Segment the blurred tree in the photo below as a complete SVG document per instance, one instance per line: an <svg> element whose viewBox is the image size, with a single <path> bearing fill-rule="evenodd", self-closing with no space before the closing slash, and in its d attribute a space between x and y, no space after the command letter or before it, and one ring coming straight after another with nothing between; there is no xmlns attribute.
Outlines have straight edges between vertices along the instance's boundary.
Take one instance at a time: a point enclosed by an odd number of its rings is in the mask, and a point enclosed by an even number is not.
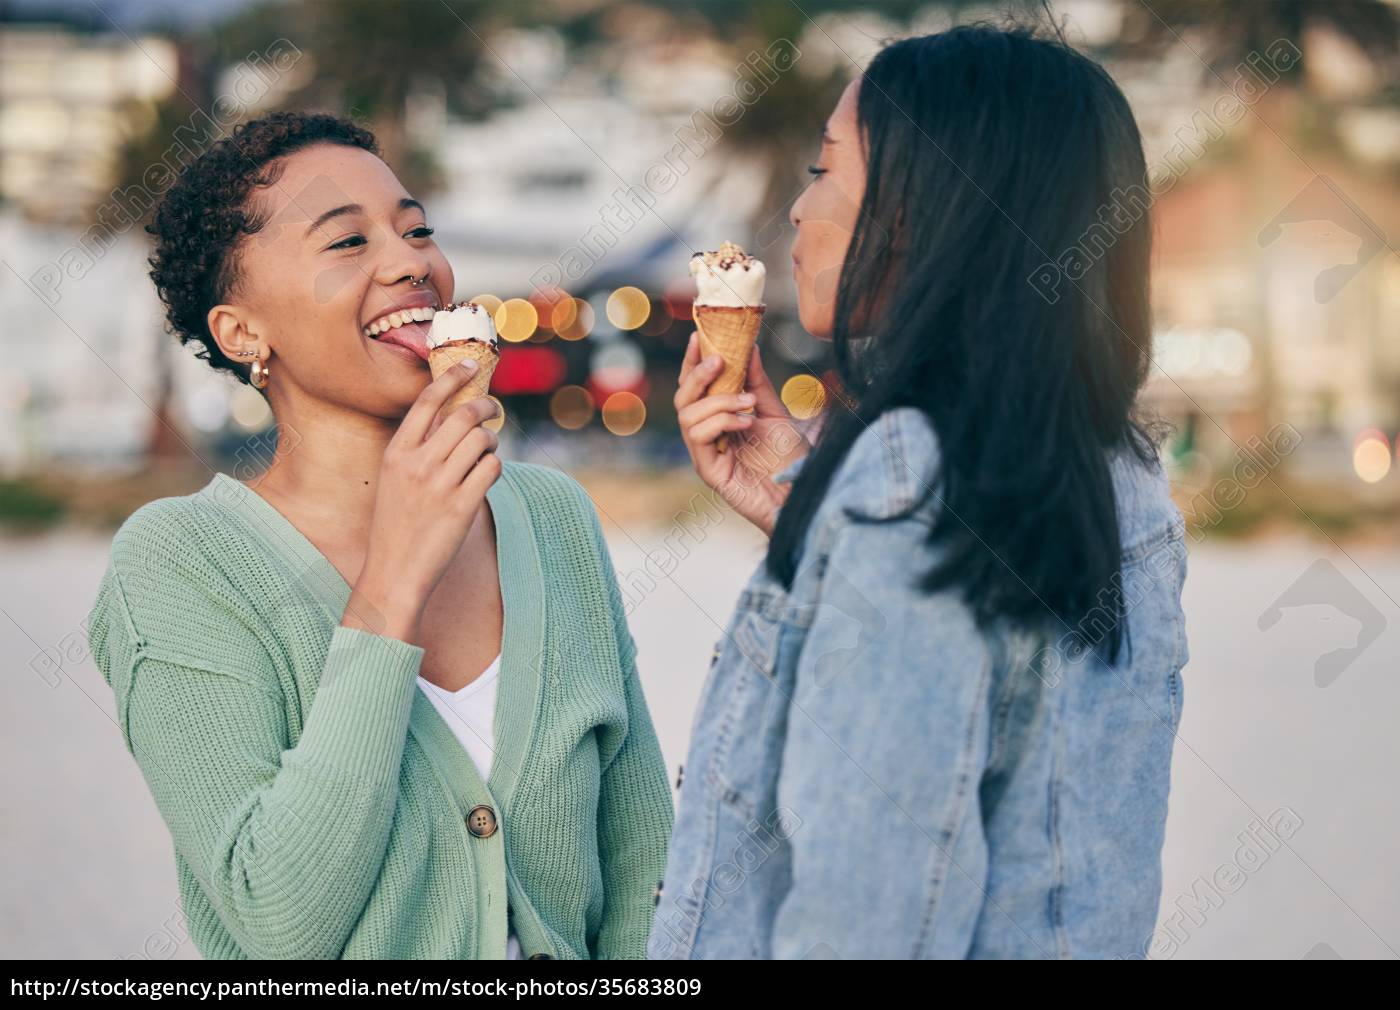
<svg viewBox="0 0 1400 1010"><path fill-rule="evenodd" d="M799 168L815 159L822 127L847 83L858 70L841 59L825 69L803 64L799 55L797 62L770 84L756 78L755 82L765 88L760 99L747 107L743 116L727 129L722 142L731 152L754 159L767 176L766 192L755 222L756 229L780 214L796 195L805 176ZM809 18L788 0L766 0L743 6L743 15L733 9L730 13L742 19L740 32L728 33L738 51L764 52L774 41L785 40L796 44L810 25ZM728 4L707 5L707 15L717 17Z"/></svg>
<svg viewBox="0 0 1400 1010"><path fill-rule="evenodd" d="M753 223L756 230L771 222L785 219L785 208L798 195L806 177L801 167L811 162L818 151L821 129L845 86L860 70L841 54L826 66L798 55L795 63L771 82L754 75L752 81L762 89L761 98L747 106L741 118L726 128L721 144L728 151L755 164L767 177L766 192ZM876 14L885 19L906 20L919 10L931 6L926 0L892 0L879 6L812 0L798 4L788 0L712 0L702 3L673 0L663 6L699 15L715 36L731 44L736 53L763 52L782 40L794 44L793 53L801 54L802 39L814 37L828 43L820 24L824 16L841 13L858 17Z"/></svg>
<svg viewBox="0 0 1400 1010"><path fill-rule="evenodd" d="M284 37L311 56L315 68L300 87L283 97L283 106L327 108L359 119L375 132L387 161L399 170L409 190L429 191L435 175L431 159L422 151L412 150L407 128L409 99L417 92L442 93L452 111L460 115L486 112L492 103L479 87L482 64L494 62L485 40L502 24L539 13L539 0L510 4L502 0L462 0L393 4L377 0L271 0L245 10L220 27L217 34L227 63Z"/></svg>
<svg viewBox="0 0 1400 1010"><path fill-rule="evenodd" d="M1289 40L1302 50L1308 28L1327 28L1351 42L1377 61L1394 61L1400 50L1400 8L1390 0L1164 0L1125 4L1124 42L1130 47L1152 50L1180 44L1183 32L1197 33L1204 42L1204 51L1198 50L1206 65L1202 70L1219 72L1237 66L1251 52L1264 52L1279 39ZM1289 69L1283 76L1297 83L1303 76L1305 60Z"/></svg>

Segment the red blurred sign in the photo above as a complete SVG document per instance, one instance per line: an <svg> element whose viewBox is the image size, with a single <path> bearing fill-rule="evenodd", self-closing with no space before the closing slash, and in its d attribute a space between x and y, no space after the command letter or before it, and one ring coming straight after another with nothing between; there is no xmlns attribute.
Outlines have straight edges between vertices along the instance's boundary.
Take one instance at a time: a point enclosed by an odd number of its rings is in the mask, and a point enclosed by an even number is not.
<svg viewBox="0 0 1400 1010"><path fill-rule="evenodd" d="M500 395L548 394L562 384L566 371L565 359L559 352L548 346L528 345L524 346L503 346L500 350L501 356L491 381L491 392Z"/></svg>

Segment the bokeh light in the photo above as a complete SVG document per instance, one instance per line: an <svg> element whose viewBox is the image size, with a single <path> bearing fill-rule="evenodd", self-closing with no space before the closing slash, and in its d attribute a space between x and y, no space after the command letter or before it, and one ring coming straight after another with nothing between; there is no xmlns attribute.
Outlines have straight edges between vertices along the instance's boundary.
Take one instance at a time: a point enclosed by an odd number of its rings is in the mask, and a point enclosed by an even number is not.
<svg viewBox="0 0 1400 1010"><path fill-rule="evenodd" d="M669 330L673 322L673 318L665 300L651 302L649 317L639 329L639 332L646 336L661 336Z"/></svg>
<svg viewBox="0 0 1400 1010"><path fill-rule="evenodd" d="M248 432L260 431L272 422L272 413L263 395L254 388L247 385L239 385L232 393L229 405L229 413L235 425L242 430Z"/></svg>
<svg viewBox="0 0 1400 1010"><path fill-rule="evenodd" d="M538 312L532 303L522 298L512 298L502 303L494 315L496 328L501 339L516 343L528 340L538 327Z"/></svg>
<svg viewBox="0 0 1400 1010"><path fill-rule="evenodd" d="M618 341L600 346L593 352L590 362L591 380L598 386L613 390L623 390L633 388L643 376L645 367L645 356L638 346L628 341Z"/></svg>
<svg viewBox="0 0 1400 1010"><path fill-rule="evenodd" d="M602 417L604 426L615 435L628 436L638 432L645 422L646 414L645 405L639 396L629 392L617 392L608 397L603 406Z"/></svg>
<svg viewBox="0 0 1400 1010"><path fill-rule="evenodd" d="M811 418L822 412L826 404L826 392L822 381L814 375L804 373L793 376L784 383L780 395L785 407L794 418L803 420Z"/></svg>
<svg viewBox="0 0 1400 1010"><path fill-rule="evenodd" d="M503 303L503 300L497 296L492 294L480 294L468 300L484 308L494 316Z"/></svg>
<svg viewBox="0 0 1400 1010"><path fill-rule="evenodd" d="M592 332L595 319L594 309L587 301L573 297L568 308L562 303L556 304L555 311L554 329L560 338L569 341L582 340ZM561 322L561 316L568 316L567 322Z"/></svg>
<svg viewBox="0 0 1400 1010"><path fill-rule="evenodd" d="M577 430L587 425L592 419L595 413L595 405L592 397L586 388L575 385L565 385L555 391L550 400L550 414L555 423L566 430Z"/></svg>
<svg viewBox="0 0 1400 1010"><path fill-rule="evenodd" d="M1366 483L1376 483L1386 477L1391 468L1391 453L1385 434L1372 429L1361 433L1356 440L1353 455L1353 466L1358 477Z"/></svg>
<svg viewBox="0 0 1400 1010"><path fill-rule="evenodd" d="M663 297L668 310L675 320L692 320L692 305L697 293L696 285L693 279L687 278L673 283L667 287Z"/></svg>
<svg viewBox="0 0 1400 1010"><path fill-rule="evenodd" d="M544 342L552 339L559 327L555 325L556 316L560 317L560 322L564 324L571 320L576 311L571 296L557 285L536 289L528 298L537 311L538 329L531 339L536 342Z"/></svg>
<svg viewBox="0 0 1400 1010"><path fill-rule="evenodd" d="M184 403L186 417L195 428L203 432L216 432L228 422L230 411L230 396L224 389L212 386L201 386L191 391L186 395Z"/></svg>
<svg viewBox="0 0 1400 1010"><path fill-rule="evenodd" d="M651 303L646 294L637 287L627 286L615 290L608 299L606 309L607 318L618 330L633 330L642 326L648 319L651 309Z"/></svg>
<svg viewBox="0 0 1400 1010"><path fill-rule="evenodd" d="M563 297L551 303L548 321L548 325L558 333L569 329L577 319L579 314L578 301L571 297Z"/></svg>
<svg viewBox="0 0 1400 1010"><path fill-rule="evenodd" d="M503 428L505 421L505 408L501 401L493 395L488 394L487 398L493 401L497 406L499 410L499 414L482 422L482 426L494 432L498 432Z"/></svg>

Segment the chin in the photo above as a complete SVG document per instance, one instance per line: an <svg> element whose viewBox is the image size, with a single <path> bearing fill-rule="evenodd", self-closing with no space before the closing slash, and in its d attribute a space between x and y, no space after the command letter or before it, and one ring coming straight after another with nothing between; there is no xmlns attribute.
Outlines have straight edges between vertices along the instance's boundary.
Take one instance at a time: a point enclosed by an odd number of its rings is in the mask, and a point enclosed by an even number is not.
<svg viewBox="0 0 1400 1010"><path fill-rule="evenodd" d="M799 304L799 320L804 330L815 339L829 341L832 337L834 319L830 307L823 306L809 307Z"/></svg>

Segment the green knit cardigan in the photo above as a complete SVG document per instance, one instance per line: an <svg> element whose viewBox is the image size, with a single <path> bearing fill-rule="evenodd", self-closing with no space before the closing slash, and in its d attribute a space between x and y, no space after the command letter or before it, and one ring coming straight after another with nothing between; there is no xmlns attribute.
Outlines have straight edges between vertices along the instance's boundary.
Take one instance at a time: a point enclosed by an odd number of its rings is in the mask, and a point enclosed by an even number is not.
<svg viewBox="0 0 1400 1010"><path fill-rule="evenodd" d="M416 681L424 649L399 640L339 625L352 590L325 556L262 496L223 473L194 495L159 499L138 509L119 529L89 622L91 653L114 693L120 729L172 834L182 907L197 949L207 958L505 958L510 927L528 958L643 958L674 814L668 776L637 676L618 586L591 501L572 479L543 467L508 462L488 497L496 529L505 618L491 772L487 782ZM484 804L498 827L487 829L470 830L467 814Z"/></svg>

